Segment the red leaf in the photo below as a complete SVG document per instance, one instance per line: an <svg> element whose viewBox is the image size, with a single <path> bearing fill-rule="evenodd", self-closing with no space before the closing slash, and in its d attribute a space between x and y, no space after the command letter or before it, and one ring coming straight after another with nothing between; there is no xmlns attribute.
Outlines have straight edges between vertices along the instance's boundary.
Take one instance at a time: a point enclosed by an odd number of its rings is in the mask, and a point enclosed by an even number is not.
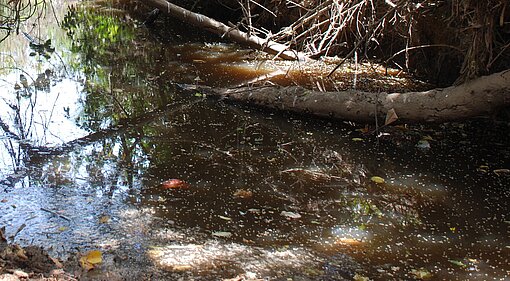
<svg viewBox="0 0 510 281"><path fill-rule="evenodd" d="M162 188L167 189L187 189L191 186L189 184L182 180L178 179L170 179L161 183Z"/></svg>

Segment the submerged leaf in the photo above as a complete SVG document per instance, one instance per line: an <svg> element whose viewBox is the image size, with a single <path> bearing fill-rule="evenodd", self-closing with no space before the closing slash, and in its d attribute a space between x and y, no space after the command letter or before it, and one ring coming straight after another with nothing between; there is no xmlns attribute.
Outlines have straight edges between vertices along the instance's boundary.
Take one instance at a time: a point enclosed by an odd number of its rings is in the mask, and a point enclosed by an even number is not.
<svg viewBox="0 0 510 281"><path fill-rule="evenodd" d="M411 274L415 275L417 279L428 279L432 277L432 274L427 270L423 268L419 269L415 269L411 270Z"/></svg>
<svg viewBox="0 0 510 281"><path fill-rule="evenodd" d="M449 260L449 262L460 267L467 267L467 265L460 261L454 260Z"/></svg>
<svg viewBox="0 0 510 281"><path fill-rule="evenodd" d="M286 211L282 211L280 214L283 216L293 219L297 219L301 218L301 215L298 213L290 212Z"/></svg>
<svg viewBox="0 0 510 281"><path fill-rule="evenodd" d="M230 232L225 232L220 231L216 232L213 232L212 235L216 237L222 237L227 238L232 236L232 233Z"/></svg>
<svg viewBox="0 0 510 281"><path fill-rule="evenodd" d="M430 143L427 140L423 139L421 140L417 143L416 147L420 149L430 149L431 147Z"/></svg>
<svg viewBox="0 0 510 281"><path fill-rule="evenodd" d="M372 181L378 184L381 184L385 182L384 178L377 176L373 176L371 177L371 181Z"/></svg>
<svg viewBox="0 0 510 281"><path fill-rule="evenodd" d="M253 196L253 192L249 190L243 189L239 189L234 192L233 196L237 198L246 199L251 198Z"/></svg>
<svg viewBox="0 0 510 281"><path fill-rule="evenodd" d="M369 278L364 276L357 273L356 273L353 278L354 281L367 281L371 280Z"/></svg>

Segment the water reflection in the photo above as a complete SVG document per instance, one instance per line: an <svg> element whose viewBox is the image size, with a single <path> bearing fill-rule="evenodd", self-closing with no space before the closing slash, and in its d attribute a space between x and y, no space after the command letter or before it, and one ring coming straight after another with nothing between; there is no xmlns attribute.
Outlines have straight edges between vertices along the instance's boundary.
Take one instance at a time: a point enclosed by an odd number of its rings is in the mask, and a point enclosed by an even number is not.
<svg viewBox="0 0 510 281"><path fill-rule="evenodd" d="M359 264L365 266L359 271L376 279L386 280L390 278L411 279L422 268L440 279L453 279L457 276L508 278L507 192L508 179L473 173L470 155L477 155L478 147L457 149L458 138L434 147L433 152L424 152L414 146L402 147L391 142L379 144L368 137L362 142L352 140L362 135L351 127L244 108L181 93L171 83L234 85L267 72L264 68L253 68L247 52L234 45L177 42L169 45L151 39L148 29L124 22L123 18L81 13L77 9L63 11L68 17L67 35L54 35L50 38L55 50L49 57L39 54L29 58L26 65L4 69L0 107L4 144L2 148L0 222L18 243L42 245L63 257L71 251L99 247L110 255L120 248L146 267L157 265L168 271L226 277L243 274L256 278L271 275L294 276L299 269L306 278L319 279L335 273L350 279ZM190 183L190 189L162 189L161 182L175 178ZM493 163L506 164L498 153L484 151L484 158ZM21 58L34 51L20 34ZM386 184L375 184L369 179L374 175L386 178ZM36 36L45 39L51 37L44 33Z"/></svg>

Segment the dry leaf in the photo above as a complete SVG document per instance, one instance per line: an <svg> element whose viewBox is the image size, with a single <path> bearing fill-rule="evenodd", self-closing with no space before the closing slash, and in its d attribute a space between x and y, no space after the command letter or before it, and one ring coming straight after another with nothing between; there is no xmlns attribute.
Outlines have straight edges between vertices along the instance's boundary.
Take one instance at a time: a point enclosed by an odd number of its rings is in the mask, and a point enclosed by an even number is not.
<svg viewBox="0 0 510 281"><path fill-rule="evenodd" d="M82 268L86 270L90 270L94 269L96 265L102 263L102 255L101 251L95 250L94 250L87 252L87 254L86 254L80 258L80 263Z"/></svg>
<svg viewBox="0 0 510 281"><path fill-rule="evenodd" d="M187 189L191 186L189 184L182 180L178 179L170 179L161 183L161 186L165 189Z"/></svg>
<svg viewBox="0 0 510 281"><path fill-rule="evenodd" d="M101 216L99 219L99 223L105 224L109 222L110 218L109 216L103 215L105 216Z"/></svg>
<svg viewBox="0 0 510 281"><path fill-rule="evenodd" d="M251 198L253 196L253 192L249 190L241 189L239 189L234 192L233 196L237 198L246 199Z"/></svg>
<svg viewBox="0 0 510 281"><path fill-rule="evenodd" d="M398 117L394 109L393 108L389 110L388 110L386 115L385 124L383 125L388 125L394 122L398 119Z"/></svg>

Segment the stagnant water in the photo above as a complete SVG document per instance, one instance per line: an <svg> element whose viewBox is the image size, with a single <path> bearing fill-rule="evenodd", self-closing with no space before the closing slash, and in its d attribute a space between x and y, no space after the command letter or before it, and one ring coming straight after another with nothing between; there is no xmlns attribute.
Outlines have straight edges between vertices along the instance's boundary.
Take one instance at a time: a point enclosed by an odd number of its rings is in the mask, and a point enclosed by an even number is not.
<svg viewBox="0 0 510 281"><path fill-rule="evenodd" d="M284 280L362 280L363 276L375 280L506 280L510 278L508 200L510 195L509 126L483 121L413 129L388 130L388 134L380 138L360 133L361 126L339 121L327 121L263 111L210 99L198 92L192 95L179 91L178 83L233 86L274 71L273 63L254 59L252 52L232 44L215 42L202 34L190 37L190 28L179 23L166 30L150 29L135 22L122 10L98 5L84 9L69 9L57 2L51 12L21 26L22 33L9 36L0 46L0 114L2 131L0 153L0 226L6 226L6 234L17 244L42 246L55 256L65 257L97 248L104 253L105 265L89 274L100 278L113 269L125 277L135 279L151 271L171 278L216 280L236 277ZM178 178L190 185L188 189L165 189L161 182ZM382 177L386 182L377 184L372 176Z"/></svg>

